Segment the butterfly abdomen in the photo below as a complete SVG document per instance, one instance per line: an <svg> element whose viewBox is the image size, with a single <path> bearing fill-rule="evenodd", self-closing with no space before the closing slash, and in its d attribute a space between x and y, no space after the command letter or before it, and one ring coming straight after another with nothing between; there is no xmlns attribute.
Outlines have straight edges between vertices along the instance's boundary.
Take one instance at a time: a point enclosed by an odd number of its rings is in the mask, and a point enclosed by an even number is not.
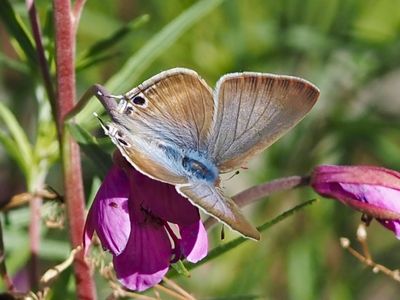
<svg viewBox="0 0 400 300"><path fill-rule="evenodd" d="M206 160L199 161L199 160L192 158L188 156L184 156L182 160L182 165L184 169L188 174L188 175L194 179L203 180L208 182L213 183L218 179L218 171L216 167L210 162Z"/></svg>
<svg viewBox="0 0 400 300"><path fill-rule="evenodd" d="M218 178L219 173L217 168L205 155L200 153L196 151L185 151L176 146L177 145L163 143L160 140L157 144L158 148L162 149L165 156L164 161L168 164L172 166L176 171L184 176L189 179L196 180L205 181L209 183L215 183Z"/></svg>

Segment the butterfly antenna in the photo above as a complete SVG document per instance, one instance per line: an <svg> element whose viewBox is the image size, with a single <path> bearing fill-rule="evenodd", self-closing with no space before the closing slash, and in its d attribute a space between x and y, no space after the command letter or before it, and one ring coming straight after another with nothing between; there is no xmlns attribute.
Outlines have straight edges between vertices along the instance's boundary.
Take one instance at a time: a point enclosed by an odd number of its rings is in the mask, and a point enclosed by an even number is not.
<svg viewBox="0 0 400 300"><path fill-rule="evenodd" d="M226 181L230 180L241 173L240 172L238 169L234 174L231 174L233 175L226 180Z"/></svg>

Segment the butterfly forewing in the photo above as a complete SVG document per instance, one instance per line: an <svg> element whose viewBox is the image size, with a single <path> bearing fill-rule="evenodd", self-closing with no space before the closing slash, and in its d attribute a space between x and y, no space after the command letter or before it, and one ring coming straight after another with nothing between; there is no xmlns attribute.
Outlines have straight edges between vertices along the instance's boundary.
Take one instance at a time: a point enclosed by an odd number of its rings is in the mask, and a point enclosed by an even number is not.
<svg viewBox="0 0 400 300"><path fill-rule="evenodd" d="M159 138L165 142L173 144L182 149L187 149L203 151L205 149L208 135L210 130L214 111L214 103L210 87L193 71L180 68L176 68L160 73L129 92L125 96L132 105L133 109L132 117L127 120L138 133L145 134L154 139ZM138 96L143 97L145 102L142 105L134 103Z"/></svg>
<svg viewBox="0 0 400 300"><path fill-rule="evenodd" d="M262 151L299 122L312 107L315 103L319 95L319 90L310 83L304 80L295 77L256 73L237 73L223 76L216 85L215 98L217 108L215 121L210 138L209 147L210 156L214 159L221 172L227 172L239 168L254 155Z"/></svg>
<svg viewBox="0 0 400 300"><path fill-rule="evenodd" d="M177 185L176 187L178 192L189 199L193 204L200 207L208 214L213 216L225 224L229 227L245 236L258 240L260 239L260 234L254 226L247 221L237 206L230 198L226 197L218 187L204 182L198 182L186 185Z"/></svg>

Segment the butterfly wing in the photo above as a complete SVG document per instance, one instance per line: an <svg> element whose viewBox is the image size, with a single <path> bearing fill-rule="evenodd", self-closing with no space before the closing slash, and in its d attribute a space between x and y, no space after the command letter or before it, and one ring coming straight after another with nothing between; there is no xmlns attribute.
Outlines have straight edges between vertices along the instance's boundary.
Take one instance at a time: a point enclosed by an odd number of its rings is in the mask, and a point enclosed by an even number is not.
<svg viewBox="0 0 400 300"><path fill-rule="evenodd" d="M214 102L211 89L194 71L181 68L177 68L162 72L146 81L137 87L125 94L118 108L109 111L115 126L122 137L113 139L125 157L140 171L153 178L173 184L188 182L182 171L181 161L185 151L194 151L205 152L207 148L207 142L214 112ZM124 145L121 141L129 145Z"/></svg>
<svg viewBox="0 0 400 300"><path fill-rule="evenodd" d="M191 70L182 68L177 68L165 71L151 78L124 95L131 107L126 107L124 113L129 115L130 110L130 118L124 118L121 122L127 124L129 128L134 128L134 130L153 139L159 138L165 142L173 144L181 148L201 151L205 149L205 144L207 141L212 122L214 111L214 102L211 89L201 77L195 72Z"/></svg>
<svg viewBox="0 0 400 300"><path fill-rule="evenodd" d="M248 72L250 73L237 73L225 75L218 81L215 93L216 109L216 120L210 136L209 151L210 155L215 161L221 172L227 172L240 167L254 155L262 151L278 139L299 122L314 105L319 95L319 90L312 84L302 79L294 77Z"/></svg>
<svg viewBox="0 0 400 300"><path fill-rule="evenodd" d="M195 205L203 209L208 214L212 215L232 229L240 233L245 236L256 240L260 240L260 234L255 227L248 222L242 214L236 204L229 198L223 195L222 191L214 185L204 182L196 182L191 184L181 185L177 185L176 188L178 192L187 198Z"/></svg>

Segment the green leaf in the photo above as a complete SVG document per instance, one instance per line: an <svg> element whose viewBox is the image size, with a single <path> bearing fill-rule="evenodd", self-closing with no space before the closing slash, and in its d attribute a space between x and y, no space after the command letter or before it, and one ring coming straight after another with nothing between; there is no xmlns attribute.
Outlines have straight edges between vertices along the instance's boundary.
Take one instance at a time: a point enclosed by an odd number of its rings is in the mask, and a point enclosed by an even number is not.
<svg viewBox="0 0 400 300"><path fill-rule="evenodd" d="M177 273L186 277L190 277L191 276L189 271L186 268L182 260L179 260L179 261L171 265L173 268Z"/></svg>
<svg viewBox="0 0 400 300"><path fill-rule="evenodd" d="M122 66L121 70L110 79L106 85L107 88L113 91L120 90L122 91L130 89L139 79L148 66L158 57L162 54L185 32L194 24L203 17L223 2L225 0L202 0L194 4L167 25L151 39L136 53L130 57L126 63ZM96 101L92 101L87 105L77 117L78 123L81 124L86 124L89 115L94 111L98 110L101 104Z"/></svg>
<svg viewBox="0 0 400 300"><path fill-rule="evenodd" d="M98 64L99 63L104 62L120 55L122 54L120 52L116 52L114 53L108 53L102 54L95 56L91 57L80 62L78 64L76 67L76 72L80 72L90 67Z"/></svg>
<svg viewBox="0 0 400 300"><path fill-rule="evenodd" d="M102 150L96 138L94 137L87 131L82 127L76 124L72 123L68 123L67 127L70 132L72 136L79 144L82 150L86 155L94 164L96 173L103 178L111 167L112 163L110 155Z"/></svg>
<svg viewBox="0 0 400 300"><path fill-rule="evenodd" d="M59 274L58 278L51 285L50 294L49 294L47 299L52 299L56 300L61 299L73 299L76 295L72 294L69 288L70 284L68 283L70 282L74 279L73 276L73 269L74 268L70 267L65 270Z"/></svg>
<svg viewBox="0 0 400 300"><path fill-rule="evenodd" d="M2 53L0 53L0 65L3 65L16 71L23 73L27 73L28 71L28 70L27 66L23 63L17 60L11 58L7 56Z"/></svg>
<svg viewBox="0 0 400 300"><path fill-rule="evenodd" d="M112 47L133 31L149 21L150 17L146 14L136 18L130 22L126 24L117 30L110 36L104 39L99 41L90 47L88 51L83 54L83 58L88 58L94 56L98 56L98 55Z"/></svg>
<svg viewBox="0 0 400 300"><path fill-rule="evenodd" d="M6 140L7 138L3 133L1 139L8 151L12 151L14 152L9 152L9 155L16 159L22 171L24 172L25 176L30 177L30 169L33 163L32 150L31 146L26 135L24 131L12 113L4 104L0 102L0 122L2 121L8 130L10 134L12 140L15 145L12 145L12 142L7 142ZM15 151L15 147L17 150Z"/></svg>
<svg viewBox="0 0 400 300"><path fill-rule="evenodd" d="M37 60L37 55L35 49L33 45L32 39L25 27L19 15L15 13L12 6L8 0L0 1L0 18L3 22L10 35L14 37L25 54L29 62L32 67L36 66Z"/></svg>
<svg viewBox="0 0 400 300"><path fill-rule="evenodd" d="M206 258L195 264L187 262L184 264L187 269L191 270L200 266L206 263L211 260L216 258L225 253L235 248L245 242L250 240L244 237L239 237L227 243L217 247L211 250L208 254ZM274 225L284 220L288 217L317 201L317 199L312 199L296 206L288 210L271 220L266 222L257 228L260 232L264 231L268 229ZM173 269L168 276L173 276L177 275Z"/></svg>

